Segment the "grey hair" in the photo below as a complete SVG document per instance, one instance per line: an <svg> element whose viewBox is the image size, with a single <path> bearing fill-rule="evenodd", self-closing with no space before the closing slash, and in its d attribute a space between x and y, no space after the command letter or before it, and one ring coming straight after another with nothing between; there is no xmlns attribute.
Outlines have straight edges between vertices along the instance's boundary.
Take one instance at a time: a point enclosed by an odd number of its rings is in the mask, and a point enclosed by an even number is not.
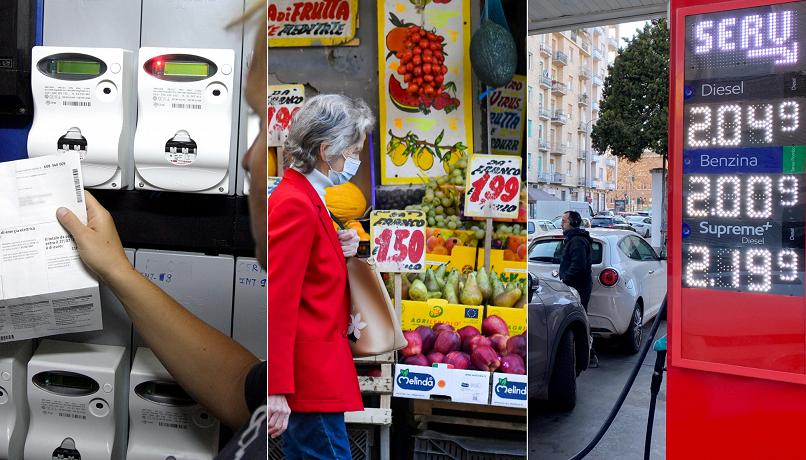
<svg viewBox="0 0 806 460"><path fill-rule="evenodd" d="M326 144L325 156L328 161L339 156L344 152L359 145L365 135L373 129L375 119L368 105L361 99L355 99L339 94L316 95L307 100L293 118L288 135L283 147L283 155L290 160L292 166L306 174L312 171L319 160L320 145Z"/></svg>

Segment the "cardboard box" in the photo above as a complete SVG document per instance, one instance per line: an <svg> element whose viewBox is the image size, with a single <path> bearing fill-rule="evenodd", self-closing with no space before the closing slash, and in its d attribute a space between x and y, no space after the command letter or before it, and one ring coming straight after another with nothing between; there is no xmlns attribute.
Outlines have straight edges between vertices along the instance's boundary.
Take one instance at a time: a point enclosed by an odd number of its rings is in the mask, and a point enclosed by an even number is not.
<svg viewBox="0 0 806 460"><path fill-rule="evenodd" d="M482 325L483 307L452 304L448 304L445 299L430 299L426 302L416 301L402 301L401 326L403 330L413 330L420 326L427 326L432 327L439 322L451 325L456 329L469 325L473 326L480 330Z"/></svg>
<svg viewBox="0 0 806 460"><path fill-rule="evenodd" d="M505 283L517 279L525 279L527 276L527 261L508 261L504 260L504 250L492 249L490 255L490 270L497 272L498 276L506 275ZM477 266L480 267L484 266L485 253L484 249L479 249L477 259Z"/></svg>
<svg viewBox="0 0 806 460"><path fill-rule="evenodd" d="M505 321L508 327L509 335L512 336L521 334L527 330L527 308L512 308L491 306L487 306L486 311L485 318L495 315L498 316Z"/></svg>
<svg viewBox="0 0 806 460"><path fill-rule="evenodd" d="M455 269L462 272L474 270L476 266L476 261L477 247L457 246L452 249L451 255L441 255L426 253L426 267L432 266L447 265L447 270Z"/></svg>
<svg viewBox="0 0 806 460"><path fill-rule="evenodd" d="M491 393L491 405L498 406L518 408L528 408L528 375L522 375L498 373L493 373Z"/></svg>
<svg viewBox="0 0 806 460"><path fill-rule="evenodd" d="M447 365L441 364L434 367L415 366L400 364L396 364L395 369L394 387L393 396L414 399L450 399L452 402L489 405L490 381L490 373L481 371L464 370L448 368Z"/></svg>

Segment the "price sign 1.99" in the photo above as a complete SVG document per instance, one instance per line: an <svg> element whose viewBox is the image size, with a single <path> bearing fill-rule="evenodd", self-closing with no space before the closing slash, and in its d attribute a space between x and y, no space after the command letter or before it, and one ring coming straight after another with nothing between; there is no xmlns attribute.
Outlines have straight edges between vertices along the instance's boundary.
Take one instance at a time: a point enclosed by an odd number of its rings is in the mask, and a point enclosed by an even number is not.
<svg viewBox="0 0 806 460"><path fill-rule="evenodd" d="M468 167L464 214L468 216L490 218L517 218L520 201L521 175L522 158L518 156L490 155L484 154L480 155L471 155Z"/></svg>
<svg viewBox="0 0 806 460"><path fill-rule="evenodd" d="M378 210L371 213L371 255L375 259L377 267L380 272L421 272L425 270L425 237L426 217L424 212L417 211Z"/></svg>

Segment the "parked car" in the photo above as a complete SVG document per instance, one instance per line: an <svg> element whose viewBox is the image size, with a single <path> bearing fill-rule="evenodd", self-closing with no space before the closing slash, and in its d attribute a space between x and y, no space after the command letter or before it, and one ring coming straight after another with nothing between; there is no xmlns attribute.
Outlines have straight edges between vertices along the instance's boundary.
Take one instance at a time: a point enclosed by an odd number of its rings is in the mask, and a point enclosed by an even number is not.
<svg viewBox="0 0 806 460"><path fill-rule="evenodd" d="M587 228L585 229L591 228L591 219L586 217L582 217L582 228ZM559 229L563 228L562 227L562 216L557 216L553 221L554 226Z"/></svg>
<svg viewBox="0 0 806 460"><path fill-rule="evenodd" d="M627 222L634 228L637 233L645 238L649 238L651 234L651 218L638 215L632 216L626 218Z"/></svg>
<svg viewBox="0 0 806 460"><path fill-rule="evenodd" d="M620 216L595 216L591 221L591 228L602 228L619 229L630 230L634 231L635 229L628 223L626 219Z"/></svg>
<svg viewBox="0 0 806 460"><path fill-rule="evenodd" d="M544 219L529 219L527 222L527 238L530 239L534 237L547 231L556 229L555 225L550 220Z"/></svg>
<svg viewBox="0 0 806 460"><path fill-rule="evenodd" d="M576 402L576 378L583 371L588 368L590 344L588 319L577 292L558 280L529 272L530 298L528 309L528 370L529 380L528 394L530 400L543 400L560 410L572 410Z"/></svg>
<svg viewBox="0 0 806 460"><path fill-rule="evenodd" d="M625 351L632 354L639 350L643 332L643 326L656 315L666 295L666 263L645 240L629 230L592 228L590 232L592 239L592 275L593 287L588 309L588 316L592 335L606 338L614 338L621 341ZM536 238L529 244L529 273L557 277L564 241L562 231L553 231Z"/></svg>

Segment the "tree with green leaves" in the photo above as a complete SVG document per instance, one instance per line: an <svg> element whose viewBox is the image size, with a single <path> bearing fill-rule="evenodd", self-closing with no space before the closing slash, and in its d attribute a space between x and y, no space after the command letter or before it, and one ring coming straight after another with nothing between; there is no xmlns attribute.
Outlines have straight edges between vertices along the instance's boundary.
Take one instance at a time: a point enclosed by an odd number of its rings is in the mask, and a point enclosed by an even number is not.
<svg viewBox="0 0 806 460"><path fill-rule="evenodd" d="M658 19L646 24L642 30L620 50L605 79L599 119L594 126L591 137L593 147L600 152L610 151L614 155L632 161L638 161L645 150L650 150L665 157L668 153L668 130L667 126L669 85L669 31L666 19Z"/></svg>

